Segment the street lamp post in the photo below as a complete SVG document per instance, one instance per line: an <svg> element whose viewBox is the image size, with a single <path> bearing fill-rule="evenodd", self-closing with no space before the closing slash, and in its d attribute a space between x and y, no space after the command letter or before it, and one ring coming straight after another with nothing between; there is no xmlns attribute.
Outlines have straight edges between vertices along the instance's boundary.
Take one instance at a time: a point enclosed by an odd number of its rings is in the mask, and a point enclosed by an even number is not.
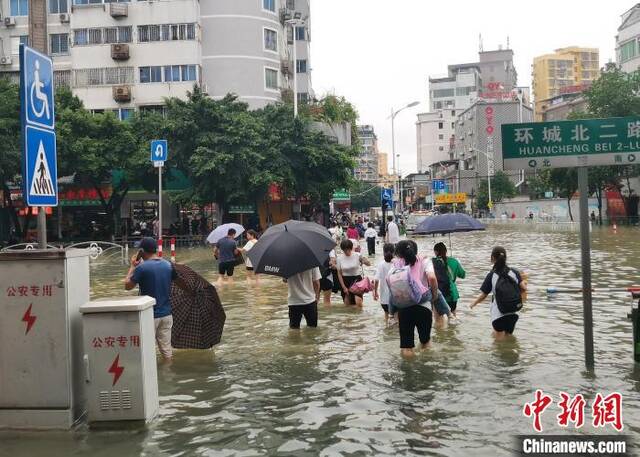
<svg viewBox="0 0 640 457"><path fill-rule="evenodd" d="M403 110L417 106L421 102L415 101L408 104L402 108L398 110L391 109L391 113L390 117L391 121L392 145L392 164L394 180L394 194L398 195L397 194L398 186L398 176L396 166L395 138L395 117ZM402 202L400 199L400 207L402 210Z"/></svg>
<svg viewBox="0 0 640 457"><path fill-rule="evenodd" d="M305 21L301 19L301 14L296 12L294 18L284 22L291 27L292 33L293 43L292 47L293 61L293 96L294 114L294 118L297 118L298 114L298 101L297 97L298 93L297 88L298 87L297 76L298 72L297 67L297 48L296 31L296 27L300 26L304 26Z"/></svg>

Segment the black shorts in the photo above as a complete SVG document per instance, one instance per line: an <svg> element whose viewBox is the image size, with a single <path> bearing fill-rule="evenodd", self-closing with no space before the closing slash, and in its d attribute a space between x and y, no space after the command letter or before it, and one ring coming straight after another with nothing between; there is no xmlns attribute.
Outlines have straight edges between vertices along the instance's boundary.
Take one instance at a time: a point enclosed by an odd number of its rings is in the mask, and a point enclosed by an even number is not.
<svg viewBox="0 0 640 457"><path fill-rule="evenodd" d="M343 281L348 290L353 284L363 279L359 274L358 276L343 276ZM356 305L356 298L355 300L356 295L350 292L348 293L349 299L349 305ZM341 291L342 298L344 299L347 294L343 291ZM363 295L358 295L361 297Z"/></svg>
<svg viewBox="0 0 640 457"><path fill-rule="evenodd" d="M381 304L381 306L384 312L388 314L389 312L389 305L387 304Z"/></svg>
<svg viewBox="0 0 640 457"><path fill-rule="evenodd" d="M306 305L289 305L289 327L292 329L299 329L300 327L302 317L304 316L308 327L317 327L318 317L317 301Z"/></svg>
<svg viewBox="0 0 640 457"><path fill-rule="evenodd" d="M326 278L321 278L320 283L320 287L321 291L331 291L333 288L333 283L330 279Z"/></svg>
<svg viewBox="0 0 640 457"><path fill-rule="evenodd" d="M457 301L448 301L447 299L447 301L452 312L455 312L457 307Z"/></svg>
<svg viewBox="0 0 640 457"><path fill-rule="evenodd" d="M220 262L218 267L218 271L220 275L225 275L225 274L230 277L233 276L234 271L236 264L235 260L231 261L223 262Z"/></svg>
<svg viewBox="0 0 640 457"><path fill-rule="evenodd" d="M510 314L501 317L492 322L493 327L496 332L506 332L507 334L511 334L514 332L516 324L519 318L518 314Z"/></svg>
<svg viewBox="0 0 640 457"><path fill-rule="evenodd" d="M415 348L414 339L414 332L417 327L420 341L423 344L429 343L433 317L431 310L420 305L417 305L398 310L398 316L400 339L401 343L400 348Z"/></svg>

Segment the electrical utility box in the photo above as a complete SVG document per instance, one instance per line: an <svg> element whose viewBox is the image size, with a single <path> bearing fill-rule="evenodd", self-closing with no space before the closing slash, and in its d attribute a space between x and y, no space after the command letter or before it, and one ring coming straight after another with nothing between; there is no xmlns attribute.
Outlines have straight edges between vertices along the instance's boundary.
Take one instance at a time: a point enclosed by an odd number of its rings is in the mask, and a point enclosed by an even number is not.
<svg viewBox="0 0 640 457"><path fill-rule="evenodd" d="M159 407L153 307L156 299L146 296L133 296L122 299L95 301L84 304L80 309L82 315L85 355L87 406L89 423L121 421L136 421L149 422L157 415Z"/></svg>
<svg viewBox="0 0 640 457"><path fill-rule="evenodd" d="M51 429L69 429L84 413L84 386L82 336L80 305L89 301L90 295L89 270L89 256L86 250L27 250L0 253L0 428Z"/></svg>

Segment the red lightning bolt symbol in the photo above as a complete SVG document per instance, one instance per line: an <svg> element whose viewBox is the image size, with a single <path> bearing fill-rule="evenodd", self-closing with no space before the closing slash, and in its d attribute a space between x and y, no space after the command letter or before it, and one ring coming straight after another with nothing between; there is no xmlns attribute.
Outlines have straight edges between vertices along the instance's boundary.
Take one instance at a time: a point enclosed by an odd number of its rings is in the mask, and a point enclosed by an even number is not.
<svg viewBox="0 0 640 457"><path fill-rule="evenodd" d="M114 360L111 366L108 371L108 373L114 374L114 378L112 386L115 386L122 374L124 370L124 367L120 366L119 365L119 353Z"/></svg>
<svg viewBox="0 0 640 457"><path fill-rule="evenodd" d="M26 328L25 335L29 333L29 332L33 326L37 318L37 317L31 314L32 309L32 305L31 303L27 310L24 314L21 320L27 324Z"/></svg>

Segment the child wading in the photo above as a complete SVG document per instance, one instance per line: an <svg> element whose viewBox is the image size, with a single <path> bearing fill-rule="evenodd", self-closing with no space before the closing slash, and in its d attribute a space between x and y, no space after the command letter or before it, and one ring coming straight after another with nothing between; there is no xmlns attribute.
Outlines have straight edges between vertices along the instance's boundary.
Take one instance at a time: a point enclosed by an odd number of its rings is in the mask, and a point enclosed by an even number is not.
<svg viewBox="0 0 640 457"><path fill-rule="evenodd" d="M456 278L464 279L466 275L465 271L458 260L455 258L447 256L447 248L444 243L440 242L434 246L434 252L435 256L432 261L438 282L439 288L443 294L453 314L456 315L457 303L459 299L459 293L456 284Z"/></svg>
<svg viewBox="0 0 640 457"><path fill-rule="evenodd" d="M393 265L392 261L394 257L395 248L394 244L386 243L383 247L384 258L376 267L374 287L374 292L373 296L375 301L379 300L382 308L385 314L385 322L389 323L389 312L390 294L388 285L386 279ZM393 321L394 315L392 314L391 318Z"/></svg>
<svg viewBox="0 0 640 457"><path fill-rule="evenodd" d="M486 277L481 287L481 293L469 307L473 308L483 301L490 293L493 295L490 307L490 313L495 337L500 340L513 333L519 317L517 313L522 307L522 295L527 289L527 283L518 271L507 266L507 253L503 247L496 246L491 253L491 261L494 265L492 270Z"/></svg>
<svg viewBox="0 0 640 457"><path fill-rule="evenodd" d="M368 251L368 256L375 256L375 249L377 234L377 232L375 231L373 223L370 222L367 229L364 234L367 243Z"/></svg>

